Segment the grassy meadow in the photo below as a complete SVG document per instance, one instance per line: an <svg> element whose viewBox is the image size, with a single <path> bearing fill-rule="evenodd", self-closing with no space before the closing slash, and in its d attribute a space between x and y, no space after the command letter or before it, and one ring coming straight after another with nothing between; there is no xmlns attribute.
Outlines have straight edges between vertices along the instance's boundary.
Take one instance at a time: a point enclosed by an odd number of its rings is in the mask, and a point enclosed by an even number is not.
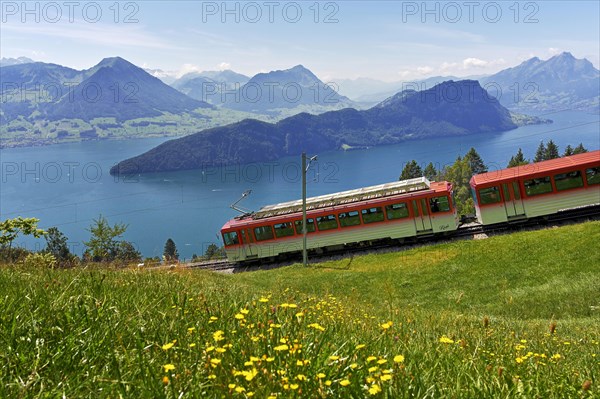
<svg viewBox="0 0 600 399"><path fill-rule="evenodd" d="M600 396L600 221L576 225L409 249L403 252L361 256L307 267L296 265L273 270L227 275L195 270L145 270L90 267L65 270L29 269L19 265L0 266L0 357L2 398L100 398L104 397L157 398L364 398L368 397L415 398L586 398Z"/></svg>

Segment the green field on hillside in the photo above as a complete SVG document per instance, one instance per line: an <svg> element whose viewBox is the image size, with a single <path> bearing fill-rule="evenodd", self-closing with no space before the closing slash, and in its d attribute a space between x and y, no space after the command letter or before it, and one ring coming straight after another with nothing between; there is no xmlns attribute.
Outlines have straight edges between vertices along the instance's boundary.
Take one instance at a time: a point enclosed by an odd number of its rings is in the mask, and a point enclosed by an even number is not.
<svg viewBox="0 0 600 399"><path fill-rule="evenodd" d="M295 265L272 270L228 275L192 270L161 271L89 267L66 270L32 269L17 265L0 266L0 336L1 398L53 397L210 398L311 398L420 397L443 398L517 397L536 398L600 397L600 221L583 224L497 236L478 241L466 240L384 254L361 256L309 266Z"/></svg>

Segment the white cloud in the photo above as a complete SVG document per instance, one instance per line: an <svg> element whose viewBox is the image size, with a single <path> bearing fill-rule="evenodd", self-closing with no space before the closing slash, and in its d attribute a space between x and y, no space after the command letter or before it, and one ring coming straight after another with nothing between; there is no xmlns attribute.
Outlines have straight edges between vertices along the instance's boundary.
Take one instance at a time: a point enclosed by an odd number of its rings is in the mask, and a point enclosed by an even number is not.
<svg viewBox="0 0 600 399"><path fill-rule="evenodd" d="M177 78L179 78L188 73L197 72L201 72L204 70L200 67L192 64L186 63L181 66L177 73Z"/></svg>
<svg viewBox="0 0 600 399"><path fill-rule="evenodd" d="M463 60L463 66L465 69L473 67L482 68L486 68L489 64L489 62L487 61L476 58L468 58Z"/></svg>
<svg viewBox="0 0 600 399"><path fill-rule="evenodd" d="M549 47L547 51L550 56L554 56L559 54L562 53L562 50L558 48Z"/></svg>
<svg viewBox="0 0 600 399"><path fill-rule="evenodd" d="M433 68L429 66L422 66L424 67L419 67L417 68L417 72L422 75L426 75L429 74L434 71L434 68Z"/></svg>
<svg viewBox="0 0 600 399"><path fill-rule="evenodd" d="M221 71L231 69L231 64L226 62L222 62L216 67Z"/></svg>

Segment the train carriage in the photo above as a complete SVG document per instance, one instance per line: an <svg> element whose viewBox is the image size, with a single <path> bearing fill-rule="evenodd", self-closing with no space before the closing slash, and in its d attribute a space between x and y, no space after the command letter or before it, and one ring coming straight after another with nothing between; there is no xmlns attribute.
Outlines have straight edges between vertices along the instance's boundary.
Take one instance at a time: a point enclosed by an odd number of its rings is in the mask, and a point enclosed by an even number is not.
<svg viewBox="0 0 600 399"><path fill-rule="evenodd" d="M476 175L470 180L477 218L480 223L486 225L523 220L552 214L581 207L600 205L600 150L591 152Z"/></svg>
<svg viewBox="0 0 600 399"><path fill-rule="evenodd" d="M316 252L385 240L399 240L409 237L443 234L457 230L458 219L452 193L452 185L447 182L430 182L425 178L418 178L315 197L307 198L307 248ZM221 231L228 259L237 262L266 258L274 258L282 255L298 253L302 250L302 200L262 207L258 212L234 218L225 224Z"/></svg>

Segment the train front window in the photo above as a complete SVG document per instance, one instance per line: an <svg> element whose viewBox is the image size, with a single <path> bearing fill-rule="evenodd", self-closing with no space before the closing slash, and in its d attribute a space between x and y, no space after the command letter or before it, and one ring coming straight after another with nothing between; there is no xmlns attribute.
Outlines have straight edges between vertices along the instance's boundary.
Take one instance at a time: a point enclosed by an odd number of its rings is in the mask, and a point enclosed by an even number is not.
<svg viewBox="0 0 600 399"><path fill-rule="evenodd" d="M257 241L263 241L267 240L272 239L274 238L273 233L271 226L259 226L261 227L256 227L254 230L255 236Z"/></svg>
<svg viewBox="0 0 600 399"><path fill-rule="evenodd" d="M384 216L383 209L380 207L373 207L375 208L364 209L360 212L362 212L362 218L364 223L367 224L371 223L380 222L384 220Z"/></svg>
<svg viewBox="0 0 600 399"><path fill-rule="evenodd" d="M341 226L344 227L359 225L360 225L360 219L359 212L357 211L349 211L351 212L346 212L338 214L339 221Z"/></svg>
<svg viewBox="0 0 600 399"><path fill-rule="evenodd" d="M291 222L286 222L284 223L274 224L275 236L278 238L286 237L294 235L294 231Z"/></svg>
<svg viewBox="0 0 600 399"><path fill-rule="evenodd" d="M501 201L501 197L498 185L493 187L485 188L479 190L479 195L480 201L482 205L497 203Z"/></svg>
<svg viewBox="0 0 600 399"><path fill-rule="evenodd" d="M311 219L307 219L307 233L310 233L315 232L315 228L314 219L310 218ZM295 221L295 225L296 233L299 234L303 234L302 229L302 220L297 220L299 221Z"/></svg>
<svg viewBox="0 0 600 399"><path fill-rule="evenodd" d="M600 184L600 167L594 167L586 170L586 176L588 185L591 185Z"/></svg>
<svg viewBox="0 0 600 399"><path fill-rule="evenodd" d="M449 201L447 196L440 196L438 197L430 198L430 204L431 212L433 213L442 212L446 212L450 210L450 206Z"/></svg>
<svg viewBox="0 0 600 399"><path fill-rule="evenodd" d="M317 224L319 231L323 231L333 229L337 229L338 226L336 216L333 214L329 215L316 218Z"/></svg>
<svg viewBox="0 0 600 399"><path fill-rule="evenodd" d="M556 175L554 177L556 188L559 191L575 188L583 187L583 178L580 171L575 171Z"/></svg>
<svg viewBox="0 0 600 399"><path fill-rule="evenodd" d="M230 246L239 244L239 240L237 232L233 231L235 232L228 232L223 234L223 238L225 246Z"/></svg>
<svg viewBox="0 0 600 399"><path fill-rule="evenodd" d="M543 177L527 180L524 181L525 191L527 196L532 196L539 195L547 193L552 192L552 187L551 180L549 176Z"/></svg>
<svg viewBox="0 0 600 399"><path fill-rule="evenodd" d="M386 211L388 220L391 220L396 219L405 218L409 216L408 208L406 203L399 203L397 204L387 205L386 207Z"/></svg>

